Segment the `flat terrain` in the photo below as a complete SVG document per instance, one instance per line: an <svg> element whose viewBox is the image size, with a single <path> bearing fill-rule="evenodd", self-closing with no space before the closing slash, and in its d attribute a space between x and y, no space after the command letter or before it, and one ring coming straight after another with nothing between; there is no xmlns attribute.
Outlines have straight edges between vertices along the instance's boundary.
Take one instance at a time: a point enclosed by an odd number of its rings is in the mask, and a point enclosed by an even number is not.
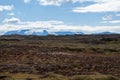
<svg viewBox="0 0 120 80"><path fill-rule="evenodd" d="M21 36L17 35L5 36L0 36L0 80L120 80L120 35L115 34L113 35L84 35L64 36Z"/></svg>

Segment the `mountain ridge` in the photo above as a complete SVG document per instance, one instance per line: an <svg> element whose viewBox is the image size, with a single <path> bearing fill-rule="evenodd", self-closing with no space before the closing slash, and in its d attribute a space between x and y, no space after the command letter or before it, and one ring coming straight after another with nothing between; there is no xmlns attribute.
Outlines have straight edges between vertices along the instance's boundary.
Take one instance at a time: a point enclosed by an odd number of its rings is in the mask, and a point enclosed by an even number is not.
<svg viewBox="0 0 120 80"><path fill-rule="evenodd" d="M47 30L43 30L42 32L40 31L41 32L37 31L30 32L30 30L28 29L24 30L18 30L8 31L2 35L15 35L13 34L20 35L34 35L41 36L54 35L85 35L85 33L83 32L79 32L65 31L58 31L51 33L50 34ZM119 34L117 33L106 31L106 32L92 33L90 33L94 35L105 34L107 35L112 34Z"/></svg>

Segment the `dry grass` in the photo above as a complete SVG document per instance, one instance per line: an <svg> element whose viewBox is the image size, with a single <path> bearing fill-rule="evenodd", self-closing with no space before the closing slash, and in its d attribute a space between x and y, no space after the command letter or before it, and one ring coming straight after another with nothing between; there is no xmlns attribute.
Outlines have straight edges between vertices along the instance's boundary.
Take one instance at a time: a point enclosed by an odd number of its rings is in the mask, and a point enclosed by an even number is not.
<svg viewBox="0 0 120 80"><path fill-rule="evenodd" d="M38 36L20 36L17 35L13 36L1 36L0 39L0 72L5 73L9 73L9 76L13 78L21 77L28 78L41 78L40 80L86 80L99 80L99 76L93 73L95 72L102 73L99 75L105 79L102 80L110 80L108 76L106 77L106 75L111 75L113 76L120 77L120 35L86 35L82 36L78 35L70 36L48 36L44 37ZM41 75L45 76L45 78L40 77L42 76ZM52 73L54 74L47 74L49 73L53 72ZM104 74L104 75L100 75L102 74ZM91 78L94 77L94 79ZM110 79L113 80L115 79Z"/></svg>
<svg viewBox="0 0 120 80"><path fill-rule="evenodd" d="M30 74L16 73L18 74L4 74L4 76L7 76L3 79L1 78L0 80L120 80L120 79L109 75L103 75L99 74L91 75L81 75L69 76L65 76L52 73L48 73L44 75L40 75ZM1 77L3 74L0 75L0 76Z"/></svg>

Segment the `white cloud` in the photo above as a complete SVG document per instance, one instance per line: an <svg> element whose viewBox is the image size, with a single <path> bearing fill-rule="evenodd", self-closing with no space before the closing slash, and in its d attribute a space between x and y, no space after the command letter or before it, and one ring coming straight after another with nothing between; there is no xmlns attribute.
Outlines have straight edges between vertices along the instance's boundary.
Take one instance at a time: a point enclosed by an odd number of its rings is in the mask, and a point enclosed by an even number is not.
<svg viewBox="0 0 120 80"><path fill-rule="evenodd" d="M46 6L49 5L59 6L63 3L70 2L72 3L80 1L81 0L38 0L41 6L42 5Z"/></svg>
<svg viewBox="0 0 120 80"><path fill-rule="evenodd" d="M44 30L47 30L48 32L53 34L55 32L60 31L64 31L79 32L83 32L88 34L91 33L98 32L96 33L100 32L104 32L107 31L120 33L120 26L94 26L96 27L90 26L86 26L82 25L84 26L78 25L68 25L61 21L42 21L28 22L30 21L26 22L23 22L21 21L17 18L13 18L9 19L5 19L3 22L5 23L2 25L0 25L0 34L2 34L8 31L17 30L21 30L30 29L30 32L27 33L31 34L29 33L32 32L40 32ZM8 22L13 23L20 22L17 24L8 24Z"/></svg>
<svg viewBox="0 0 120 80"><path fill-rule="evenodd" d="M11 10L15 7L13 5L9 6L11 5L4 5L6 6L0 5L0 11L9 10Z"/></svg>
<svg viewBox="0 0 120 80"><path fill-rule="evenodd" d="M109 21L109 23L120 23L120 20L112 20L114 21Z"/></svg>
<svg viewBox="0 0 120 80"><path fill-rule="evenodd" d="M107 23L116 24L120 23L120 20L112 20L110 21L104 21L101 23Z"/></svg>
<svg viewBox="0 0 120 80"><path fill-rule="evenodd" d="M102 17L102 20L104 20L100 23L107 23L112 24L116 24L120 23L120 20L116 20L114 19L113 21L112 17L114 16L110 15L106 15ZM117 16L119 16L119 14L114 15Z"/></svg>
<svg viewBox="0 0 120 80"><path fill-rule="evenodd" d="M61 1L56 0L58 1L54 0L38 0L40 3L40 5L45 5L43 6L52 5L59 6L61 3Z"/></svg>
<svg viewBox="0 0 120 80"><path fill-rule="evenodd" d="M90 26L71 26L67 25L63 24L65 25L59 25L55 27L54 27L50 30L55 31L66 31L79 32L83 32L88 34L96 32L104 32L108 31L112 32L116 32L120 33L119 30L120 32L120 27L118 26L94 26L96 27Z"/></svg>
<svg viewBox="0 0 120 80"><path fill-rule="evenodd" d="M30 3L31 0L24 0L24 2L25 4Z"/></svg>
<svg viewBox="0 0 120 80"><path fill-rule="evenodd" d="M105 21L113 20L112 19L112 15L106 15L101 18Z"/></svg>
<svg viewBox="0 0 120 80"><path fill-rule="evenodd" d="M77 7L73 8L73 10L71 11L80 13L91 12L120 12L120 7L119 3L120 5L120 0L36 0L38 1L40 5L47 6L49 5L60 6L65 3L69 3L68 4L72 3L76 3L76 2L84 4L86 2L94 2L94 4L92 4L82 7ZM24 0L25 3L28 3L32 0Z"/></svg>
<svg viewBox="0 0 120 80"><path fill-rule="evenodd" d="M8 24L15 24L20 22L20 19L13 17L11 18L7 18L3 20L3 23Z"/></svg>
<svg viewBox="0 0 120 80"><path fill-rule="evenodd" d="M8 13L7 15L11 16L15 15L14 12L10 12L12 13Z"/></svg>
<svg viewBox="0 0 120 80"><path fill-rule="evenodd" d="M93 4L83 7L77 7L73 9L73 12L83 13L88 12L120 12L120 0L87 0L89 1L95 2L97 3ZM85 0L85 1L86 1L86 0Z"/></svg>
<svg viewBox="0 0 120 80"><path fill-rule="evenodd" d="M105 2L109 0L36 0L39 1L40 5L44 5L45 6L50 5L59 6L64 3L73 3L80 2L78 3L89 2Z"/></svg>

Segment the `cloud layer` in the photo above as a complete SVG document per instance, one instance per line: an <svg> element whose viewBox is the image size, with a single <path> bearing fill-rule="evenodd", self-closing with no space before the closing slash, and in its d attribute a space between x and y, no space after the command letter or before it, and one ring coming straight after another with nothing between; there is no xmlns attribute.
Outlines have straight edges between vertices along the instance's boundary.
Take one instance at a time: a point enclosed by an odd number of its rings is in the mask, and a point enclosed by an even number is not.
<svg viewBox="0 0 120 80"><path fill-rule="evenodd" d="M3 23L8 24L15 24L20 22L20 19L13 17L11 18L7 18L3 20Z"/></svg>
<svg viewBox="0 0 120 80"><path fill-rule="evenodd" d="M83 0L38 0L40 4L40 5L44 5L45 6L50 5L59 6L64 3L70 3L81 2Z"/></svg>
<svg viewBox="0 0 120 80"><path fill-rule="evenodd" d="M120 12L120 0L35 0L38 1L40 5L47 6L49 5L60 6L64 3L69 3L67 4L72 3L76 3L76 2L80 3L81 6L82 3L89 2L93 2L94 4L87 5L83 7L79 7L79 6L72 9L74 10L71 11L79 13L92 12ZM25 3L28 3L32 0L24 0Z"/></svg>
<svg viewBox="0 0 120 80"><path fill-rule="evenodd" d="M12 4L11 6L9 5L4 5L6 6L0 5L0 12L6 10L12 10L14 8Z"/></svg>
<svg viewBox="0 0 120 80"><path fill-rule="evenodd" d="M24 0L24 2L25 4L30 3L31 0Z"/></svg>
<svg viewBox="0 0 120 80"><path fill-rule="evenodd" d="M59 31L66 31L77 32L75 33L79 32L83 32L88 34L93 33L103 32L107 31L120 33L119 30L120 32L120 27L118 26L93 26L95 27L91 26L86 26L82 25L84 26L78 25L68 25L61 21L41 21L29 22L31 21L23 22L19 20L21 19L16 18L13 18L9 19L5 19L3 22L5 23L2 25L0 25L0 34L3 34L8 31L19 30L23 30L27 29L31 30L31 32L33 31L38 32L42 32L40 31L46 30L50 33L53 33ZM12 24L7 24L10 23ZM18 24L15 24L16 23Z"/></svg>
<svg viewBox="0 0 120 80"><path fill-rule="evenodd" d="M120 0L87 0L90 1L95 2L97 3L93 4L83 7L77 7L73 9L73 12L83 13L88 12L120 12Z"/></svg>

